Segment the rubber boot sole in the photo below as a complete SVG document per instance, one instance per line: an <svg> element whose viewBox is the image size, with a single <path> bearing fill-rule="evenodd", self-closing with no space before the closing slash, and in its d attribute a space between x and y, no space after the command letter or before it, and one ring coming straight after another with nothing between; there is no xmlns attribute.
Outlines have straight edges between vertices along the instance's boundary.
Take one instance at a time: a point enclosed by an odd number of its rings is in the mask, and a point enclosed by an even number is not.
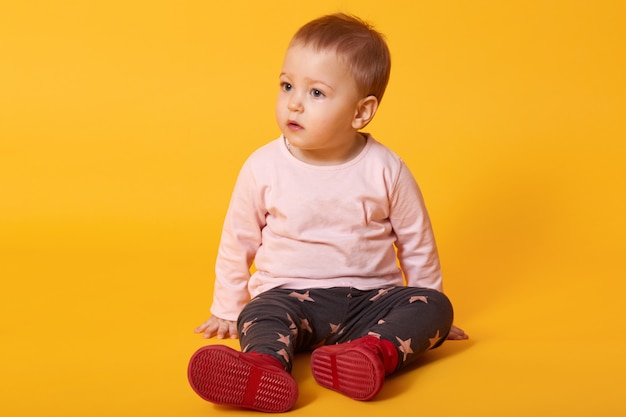
<svg viewBox="0 0 626 417"><path fill-rule="evenodd" d="M252 409L265 412L284 412L290 410L296 402L298 395L297 383L290 374L283 369L269 365L252 356L237 351L226 346L218 345L214 346L206 346L198 350L191 358L188 368L188 379L193 390L202 398L212 403Z"/></svg>
<svg viewBox="0 0 626 417"><path fill-rule="evenodd" d="M383 386L385 375L384 365L374 352L365 348L351 347L347 344L324 346L313 351L311 358L311 368L314 379L322 386L336 391L356 400L369 400L377 394Z"/></svg>

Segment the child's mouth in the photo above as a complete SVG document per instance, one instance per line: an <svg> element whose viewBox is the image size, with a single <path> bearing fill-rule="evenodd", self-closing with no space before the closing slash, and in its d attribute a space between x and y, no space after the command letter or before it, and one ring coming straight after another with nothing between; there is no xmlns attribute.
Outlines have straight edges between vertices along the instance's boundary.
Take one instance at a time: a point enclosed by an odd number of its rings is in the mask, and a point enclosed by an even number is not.
<svg viewBox="0 0 626 417"><path fill-rule="evenodd" d="M287 125L290 130L299 130L303 129L301 125L294 121L289 121L288 120Z"/></svg>

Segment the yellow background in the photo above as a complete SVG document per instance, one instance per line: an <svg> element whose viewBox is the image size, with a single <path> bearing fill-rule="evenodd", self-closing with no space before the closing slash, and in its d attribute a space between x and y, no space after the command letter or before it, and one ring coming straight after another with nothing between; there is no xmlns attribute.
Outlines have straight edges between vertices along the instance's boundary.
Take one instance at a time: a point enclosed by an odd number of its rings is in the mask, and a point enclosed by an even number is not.
<svg viewBox="0 0 626 417"><path fill-rule="evenodd" d="M238 168L252 150L279 135L273 111L284 47L298 26L322 14L347 10L369 20L387 35L394 62L389 90L369 131L404 157L423 188L438 239L448 292L456 305L457 324L471 334L471 341L448 343L425 357L418 368L389 379L379 398L369 403L358 403L318 387L311 378L306 355L297 359L295 375L302 390L293 415L354 415L503 416L626 416L623 394L626 384L625 279L626 145L626 1L349 1L23 1L2 1L0 15L0 416L167 416L252 415L203 402L189 389L185 374L188 357L206 342L191 330L207 317L212 293L213 265L222 221Z"/></svg>

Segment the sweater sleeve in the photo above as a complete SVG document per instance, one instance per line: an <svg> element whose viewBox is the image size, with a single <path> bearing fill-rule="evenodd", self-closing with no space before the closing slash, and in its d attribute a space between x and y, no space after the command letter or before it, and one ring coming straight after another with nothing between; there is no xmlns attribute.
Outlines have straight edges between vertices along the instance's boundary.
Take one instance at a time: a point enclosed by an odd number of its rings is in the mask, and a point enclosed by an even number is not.
<svg viewBox="0 0 626 417"><path fill-rule="evenodd" d="M216 262L215 271L216 275L211 313L216 316L228 320L236 320L240 312L249 300L248 283L250 276L250 269L257 251L261 243L261 231L265 224L265 213L250 161L248 160L243 166L240 172L233 191L223 227Z"/></svg>
<svg viewBox="0 0 626 417"><path fill-rule="evenodd" d="M443 290L440 262L431 222L419 187L406 165L402 163L397 180L392 192L390 203L390 220L396 236L397 256L408 286L432 288L441 291Z"/></svg>

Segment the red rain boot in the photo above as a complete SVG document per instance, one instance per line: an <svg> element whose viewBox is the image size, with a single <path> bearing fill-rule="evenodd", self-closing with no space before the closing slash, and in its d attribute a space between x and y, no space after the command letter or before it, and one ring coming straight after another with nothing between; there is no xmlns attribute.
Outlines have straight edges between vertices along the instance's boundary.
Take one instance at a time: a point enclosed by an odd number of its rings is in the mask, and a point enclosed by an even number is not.
<svg viewBox="0 0 626 417"><path fill-rule="evenodd" d="M323 386L339 392L356 400L368 400L372 398L379 392L383 385L385 376L395 371L398 361L398 354L394 345L389 341L379 339L373 336L366 336L347 343L320 347L313 351L311 358L311 367L313 376L318 383Z"/></svg>
<svg viewBox="0 0 626 417"><path fill-rule="evenodd" d="M290 410L296 402L298 395L298 389L296 381L284 368L278 359L268 355L253 352L243 353L222 345L213 345L200 348L191 358L188 368L188 379L193 390L202 398L213 403L253 409L258 411L271 412L284 412Z"/></svg>

